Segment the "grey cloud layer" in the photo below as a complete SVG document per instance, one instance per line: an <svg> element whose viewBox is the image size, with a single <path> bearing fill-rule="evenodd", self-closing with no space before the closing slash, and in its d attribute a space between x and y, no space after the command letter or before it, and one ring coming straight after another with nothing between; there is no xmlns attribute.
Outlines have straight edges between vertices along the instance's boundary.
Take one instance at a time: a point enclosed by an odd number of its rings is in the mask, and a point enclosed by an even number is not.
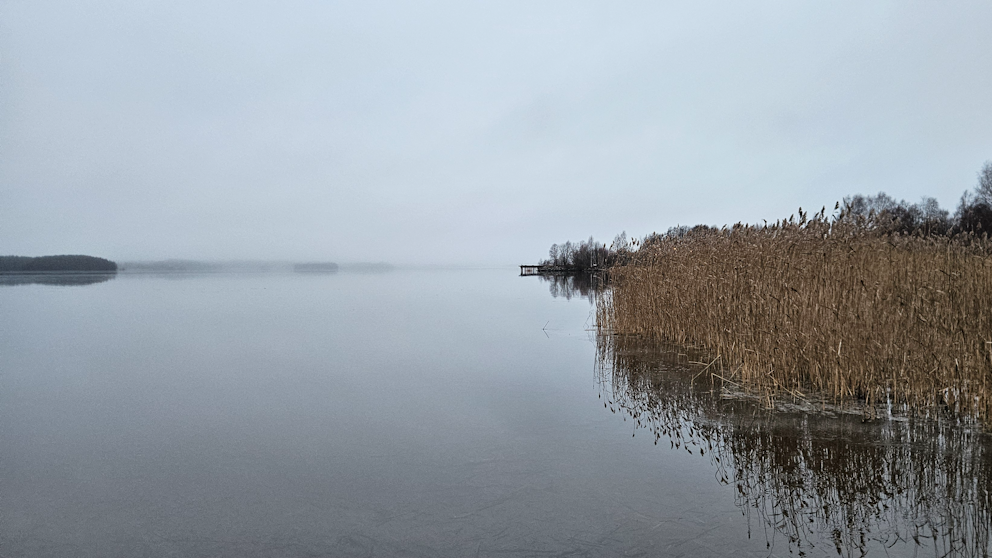
<svg viewBox="0 0 992 558"><path fill-rule="evenodd" d="M655 3L283 3L99 2L7 2L0 10L0 252L28 254L82 252L117 258L316 258L451 263L511 263L540 257L551 242L594 235L605 240L624 229L637 235L679 224L757 221L835 202L847 193L884 191L909 200L932 194L951 207L992 152L992 111L986 110L992 85L991 4L967 3L846 2L817 7L785 2L668 4Z"/></svg>

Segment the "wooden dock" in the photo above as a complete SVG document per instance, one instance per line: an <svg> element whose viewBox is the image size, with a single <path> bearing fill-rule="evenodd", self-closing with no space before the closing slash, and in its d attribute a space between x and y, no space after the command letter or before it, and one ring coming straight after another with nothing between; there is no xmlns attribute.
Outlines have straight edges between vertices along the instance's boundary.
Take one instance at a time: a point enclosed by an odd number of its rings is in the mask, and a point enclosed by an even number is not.
<svg viewBox="0 0 992 558"><path fill-rule="evenodd" d="M596 267L589 269L577 269L569 267L545 265L520 265L520 276L551 275L573 275L579 273L589 273L601 271Z"/></svg>

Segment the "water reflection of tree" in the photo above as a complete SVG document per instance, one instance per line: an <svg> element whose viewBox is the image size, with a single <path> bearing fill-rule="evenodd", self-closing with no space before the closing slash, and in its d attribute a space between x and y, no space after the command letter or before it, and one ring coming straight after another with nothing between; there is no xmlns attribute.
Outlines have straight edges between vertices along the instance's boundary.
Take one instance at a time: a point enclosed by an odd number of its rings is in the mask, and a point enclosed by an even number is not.
<svg viewBox="0 0 992 558"><path fill-rule="evenodd" d="M641 346L629 338L603 336L599 338L600 376L609 409L627 413L640 428L650 431L658 443L709 457L721 482L734 485L736 501L752 527L762 527L770 548L783 544L802 555L811 547L834 547L840 556L863 556L874 549L880 553L919 552L941 556L989 556L992 521L992 438L980 430L942 419L906 416L863 422L861 413L813 413L792 409L766 410L756 402L730 397L701 374L685 363L693 357Z"/></svg>
<svg viewBox="0 0 992 558"><path fill-rule="evenodd" d="M548 281L550 294L555 298L562 297L568 300L580 296L587 299L590 303L594 303L596 294L601 290L605 283L604 277L598 273L578 273L574 274L543 274L538 276L544 281Z"/></svg>
<svg viewBox="0 0 992 558"><path fill-rule="evenodd" d="M34 284L64 286L77 286L88 285L105 282L115 278L117 273L50 273L48 274L0 274L0 286L10 286Z"/></svg>

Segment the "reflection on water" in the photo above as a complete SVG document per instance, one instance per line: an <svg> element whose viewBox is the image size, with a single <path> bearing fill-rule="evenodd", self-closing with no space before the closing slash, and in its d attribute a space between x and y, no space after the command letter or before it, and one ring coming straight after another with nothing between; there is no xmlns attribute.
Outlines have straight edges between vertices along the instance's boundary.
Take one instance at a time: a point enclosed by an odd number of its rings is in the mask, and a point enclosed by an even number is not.
<svg viewBox="0 0 992 558"><path fill-rule="evenodd" d="M607 336L598 339L600 377L610 410L628 414L641 429L651 432L656 442L709 458L718 482L734 485L737 505L748 518L752 536L765 537L772 551L788 550L803 555L813 546L821 551L832 546L842 556L915 554L945 556L988 556L992 505L992 439L981 431L942 420L898 416L864 423L860 413L808 413L797 410L771 411L754 402L730 397L708 381L692 380L700 372L685 365L691 357L660 349L649 349L628 338Z"/></svg>
<svg viewBox="0 0 992 558"><path fill-rule="evenodd" d="M550 294L555 298L563 297L567 300L578 297L586 298L591 304L595 302L596 293L600 291L606 283L603 275L591 273L580 273L569 275L538 275L542 281L548 282Z"/></svg>
<svg viewBox="0 0 992 558"><path fill-rule="evenodd" d="M0 286L28 285L33 284L63 286L79 286L88 285L110 281L116 277L116 273L49 273L47 274L0 274Z"/></svg>

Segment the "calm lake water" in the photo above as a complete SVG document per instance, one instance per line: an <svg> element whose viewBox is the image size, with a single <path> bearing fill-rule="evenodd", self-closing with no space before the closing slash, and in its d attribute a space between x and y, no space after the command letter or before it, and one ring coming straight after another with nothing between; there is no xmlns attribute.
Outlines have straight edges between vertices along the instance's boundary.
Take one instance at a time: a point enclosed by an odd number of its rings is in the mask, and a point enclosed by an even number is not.
<svg viewBox="0 0 992 558"><path fill-rule="evenodd" d="M988 555L991 517L992 445L984 434L944 422L882 418L865 424L858 415L821 416L794 409L772 413L751 402L722 398L675 354L596 337L589 298L562 286L502 270L400 271L379 274L129 275L72 285L42 284L23 279L0 282L0 557L17 556L790 556Z"/></svg>

